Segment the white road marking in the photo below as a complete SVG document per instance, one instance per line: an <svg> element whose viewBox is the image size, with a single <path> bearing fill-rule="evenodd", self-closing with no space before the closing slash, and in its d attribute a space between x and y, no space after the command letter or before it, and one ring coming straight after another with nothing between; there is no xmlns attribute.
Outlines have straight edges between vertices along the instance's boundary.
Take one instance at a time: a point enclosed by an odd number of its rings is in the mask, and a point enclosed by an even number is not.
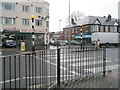
<svg viewBox="0 0 120 90"><path fill-rule="evenodd" d="M81 58L77 59L73 58L67 59L69 58L65 59L66 58L62 59L61 60L60 62L64 62L77 61L84 61L89 59L90 60L94 60L96 58L91 57L89 58Z"/></svg>
<svg viewBox="0 0 120 90"><path fill-rule="evenodd" d="M73 66L84 66L88 65L86 66L90 65L101 64L104 62L101 60L99 61L88 62L86 63L87 62L82 62L70 64ZM106 60L107 63L110 62L112 61ZM101 63L101 61L102 61L102 62Z"/></svg>
<svg viewBox="0 0 120 90"><path fill-rule="evenodd" d="M38 79L51 78L57 78L57 75L53 76L42 76L30 77L25 77L19 78L8 80L6 80L5 83L7 83L17 81L21 79L27 79L25 78L30 79L36 79L34 78ZM66 77L67 76L67 77L72 75L61 75L60 76L61 78ZM1 81L0 84L3 84L5 82L3 81ZM73 71L72 70L72 72L73 72ZM74 73L75 73L75 72L74 71Z"/></svg>
<svg viewBox="0 0 120 90"><path fill-rule="evenodd" d="M99 71L100 67L96 67L98 68L94 68L84 69L88 72L90 72L97 73ZM106 66L106 71L116 69L118 69L118 65L113 65L109 66Z"/></svg>

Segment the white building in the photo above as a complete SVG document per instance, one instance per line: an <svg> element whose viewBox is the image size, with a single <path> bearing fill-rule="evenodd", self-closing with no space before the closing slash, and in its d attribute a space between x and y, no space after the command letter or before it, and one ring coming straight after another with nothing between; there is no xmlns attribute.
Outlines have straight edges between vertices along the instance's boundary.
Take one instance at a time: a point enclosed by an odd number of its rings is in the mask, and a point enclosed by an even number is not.
<svg viewBox="0 0 120 90"><path fill-rule="evenodd" d="M49 3L48 3L43 0L4 0L0 0L0 31L2 32L2 36L7 36L8 39L11 35L12 35L18 44L22 41L21 40L25 41L26 45L27 48L31 46L32 42L30 42L32 39L32 23L31 16L34 15L35 17L35 31L34 29L35 37L35 41L36 49L39 49L39 46L46 44L48 44L48 41L50 41L46 39L48 39L47 33L49 32ZM18 46L19 48L19 45Z"/></svg>
<svg viewBox="0 0 120 90"><path fill-rule="evenodd" d="M120 0L118 3L118 19L120 19Z"/></svg>

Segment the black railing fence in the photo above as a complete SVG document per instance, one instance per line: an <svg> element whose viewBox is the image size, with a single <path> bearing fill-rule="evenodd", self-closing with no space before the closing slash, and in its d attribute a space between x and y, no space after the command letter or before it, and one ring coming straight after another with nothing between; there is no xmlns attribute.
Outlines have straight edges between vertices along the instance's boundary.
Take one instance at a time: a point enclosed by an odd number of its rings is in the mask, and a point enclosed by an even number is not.
<svg viewBox="0 0 120 90"><path fill-rule="evenodd" d="M68 81L83 77L84 76L89 76L98 73L103 73L105 76L106 58L105 48L100 48L102 49L97 50L93 47L82 47L84 48L76 47L71 47L69 48L65 47L67 48L60 48L48 50L38 51L32 53L28 53L24 54L10 56L4 57L1 58L2 64L2 75L3 79L0 83L2 86L3 90L6 90L6 88L11 88L9 89L16 88L24 88L28 89L45 88L50 88L56 84L58 85L56 86L60 86L60 84Z"/></svg>

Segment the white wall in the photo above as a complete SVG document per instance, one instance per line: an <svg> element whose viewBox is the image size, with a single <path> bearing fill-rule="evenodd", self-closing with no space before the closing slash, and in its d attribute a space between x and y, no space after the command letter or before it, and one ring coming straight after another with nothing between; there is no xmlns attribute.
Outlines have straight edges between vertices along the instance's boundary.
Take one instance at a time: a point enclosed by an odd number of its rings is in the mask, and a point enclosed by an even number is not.
<svg viewBox="0 0 120 90"><path fill-rule="evenodd" d="M120 19L120 0L118 3L118 19Z"/></svg>

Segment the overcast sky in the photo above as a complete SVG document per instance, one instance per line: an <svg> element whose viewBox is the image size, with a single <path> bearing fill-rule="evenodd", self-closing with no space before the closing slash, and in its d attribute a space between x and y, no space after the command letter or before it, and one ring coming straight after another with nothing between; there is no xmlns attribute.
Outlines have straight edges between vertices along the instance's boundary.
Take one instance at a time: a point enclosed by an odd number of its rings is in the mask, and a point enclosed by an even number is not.
<svg viewBox="0 0 120 90"><path fill-rule="evenodd" d="M74 11L79 11L85 14L85 16L107 16L109 14L114 18L118 18L118 3L120 0L70 0L70 12L72 13ZM67 18L69 15L69 0L44 0L47 1L50 5L50 32L54 32L59 31L59 22L60 18L62 20L60 24L61 29L67 25L66 20L67 22Z"/></svg>

